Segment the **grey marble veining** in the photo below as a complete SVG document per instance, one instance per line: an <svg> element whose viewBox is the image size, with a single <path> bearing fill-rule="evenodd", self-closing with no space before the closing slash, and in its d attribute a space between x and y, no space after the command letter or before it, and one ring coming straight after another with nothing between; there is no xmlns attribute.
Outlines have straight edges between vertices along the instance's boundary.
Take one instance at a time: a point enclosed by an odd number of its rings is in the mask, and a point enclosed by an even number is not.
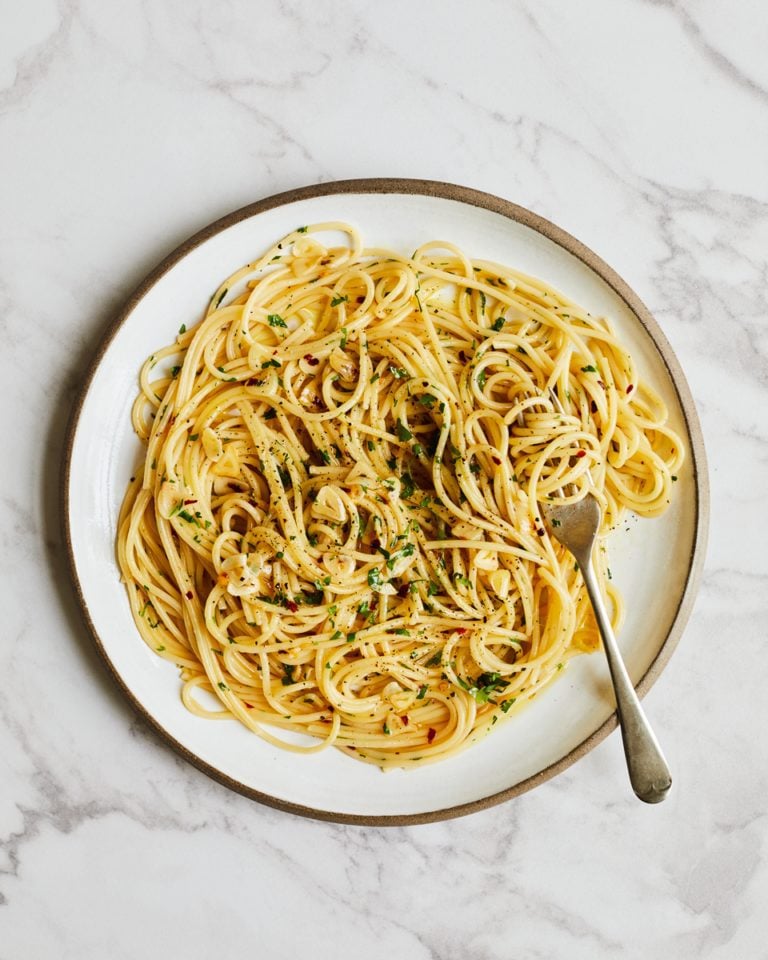
<svg viewBox="0 0 768 960"><path fill-rule="evenodd" d="M761 2L524 2L352 4L307 2L119 4L94 0L34 0L8 11L0 40L0 327L7 434L0 464L0 578L5 615L0 668L0 959L255 955L482 960L489 958L767 958L765 900L768 889L768 770L766 684L768 423L768 14ZM121 699L91 646L68 584L59 521L58 472L68 411L98 337L132 288L171 248L212 219L255 199L304 183L375 175L414 176L465 183L526 205L583 239L625 277L652 309L680 359L700 410L710 461L713 524L702 590L685 636L646 702L675 770L675 790L657 809L637 805L627 788L619 740L615 735L560 777L511 803L456 821L411 828L371 829L306 821L252 803L204 777L167 749Z"/></svg>

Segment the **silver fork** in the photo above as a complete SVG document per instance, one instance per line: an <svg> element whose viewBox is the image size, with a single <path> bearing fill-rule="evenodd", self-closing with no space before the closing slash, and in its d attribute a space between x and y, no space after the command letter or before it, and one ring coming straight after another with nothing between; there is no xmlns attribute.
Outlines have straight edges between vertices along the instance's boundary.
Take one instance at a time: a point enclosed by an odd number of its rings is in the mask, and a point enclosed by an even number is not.
<svg viewBox="0 0 768 960"><path fill-rule="evenodd" d="M583 500L573 503L558 505L539 503L539 508L546 520L554 537L573 555L579 566L600 632L614 690L626 761L631 784L637 797L646 803L658 803L665 799L672 782L671 773L658 742L636 694L622 658L598 584L592 561L594 542L601 525L602 513L598 503L589 492ZM565 411L557 394L551 387L548 392L556 409L565 416ZM524 426L524 417L520 414L517 422Z"/></svg>
<svg viewBox="0 0 768 960"><path fill-rule="evenodd" d="M579 566L601 635L615 694L618 715L630 781L637 798L648 803L657 803L665 799L672 782L670 771L660 747L642 708L624 664L597 581L592 560L594 542L601 523L601 507L589 493L582 501L562 505L538 504L554 536L573 555Z"/></svg>

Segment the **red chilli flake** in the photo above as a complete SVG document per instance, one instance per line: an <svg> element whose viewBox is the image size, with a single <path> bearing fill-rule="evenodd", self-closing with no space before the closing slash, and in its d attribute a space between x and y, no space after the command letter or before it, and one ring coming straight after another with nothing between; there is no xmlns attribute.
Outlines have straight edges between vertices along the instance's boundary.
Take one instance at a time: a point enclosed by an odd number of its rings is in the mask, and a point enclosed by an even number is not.
<svg viewBox="0 0 768 960"><path fill-rule="evenodd" d="M467 628L466 628L461 627L456 629L456 633L460 634L464 634L467 633Z"/></svg>
<svg viewBox="0 0 768 960"><path fill-rule="evenodd" d="M409 722L409 717L406 715L404 715L400 717L400 719L404 726L408 726Z"/></svg>
<svg viewBox="0 0 768 960"><path fill-rule="evenodd" d="M500 465L501 465L501 459L495 456L492 456L492 459L495 464Z"/></svg>
<svg viewBox="0 0 768 960"><path fill-rule="evenodd" d="M307 364L311 366L315 366L319 364L319 359L315 357L310 354L306 354L303 359L307 362Z"/></svg>
<svg viewBox="0 0 768 960"><path fill-rule="evenodd" d="M582 449L581 449L577 451L576 452L575 456L578 458L582 458L586 455L586 451Z"/></svg>
<svg viewBox="0 0 768 960"><path fill-rule="evenodd" d="M193 598L193 593L190 589L190 591L187 591L185 595L188 600L192 600Z"/></svg>
<svg viewBox="0 0 768 960"><path fill-rule="evenodd" d="M291 600L287 600L285 604L288 610L294 613L298 611L298 605L295 601Z"/></svg>
<svg viewBox="0 0 768 960"><path fill-rule="evenodd" d="M244 705L247 709L253 709L253 705L247 702L243 701Z"/></svg>
<svg viewBox="0 0 768 960"><path fill-rule="evenodd" d="M427 733L427 742L431 744L435 738L437 732L434 728L430 727Z"/></svg>
<svg viewBox="0 0 768 960"><path fill-rule="evenodd" d="M633 384L629 384L626 389L626 393L629 394L633 391L634 387Z"/></svg>
<svg viewBox="0 0 768 960"><path fill-rule="evenodd" d="M199 502L195 499L186 499L182 502L186 505L193 504Z"/></svg>

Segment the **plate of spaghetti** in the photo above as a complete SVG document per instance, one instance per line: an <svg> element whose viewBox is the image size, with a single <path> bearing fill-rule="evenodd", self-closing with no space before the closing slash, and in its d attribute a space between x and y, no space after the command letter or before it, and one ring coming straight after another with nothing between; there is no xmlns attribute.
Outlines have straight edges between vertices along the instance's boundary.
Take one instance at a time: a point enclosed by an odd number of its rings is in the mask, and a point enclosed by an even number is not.
<svg viewBox="0 0 768 960"><path fill-rule="evenodd" d="M660 673L688 618L703 560L707 515L706 469L700 428L684 375L657 323L627 285L591 251L551 223L499 198L461 187L424 181L372 180L326 184L272 197L223 218L184 243L145 280L105 335L70 420L63 486L63 512L72 573L80 603L99 650L127 698L176 750L215 779L262 802L311 817L372 824L412 823L458 816L518 795L568 767L615 727L614 706L598 634L578 568L542 522L540 505L595 496L605 517L595 562L630 674L642 695Z"/></svg>

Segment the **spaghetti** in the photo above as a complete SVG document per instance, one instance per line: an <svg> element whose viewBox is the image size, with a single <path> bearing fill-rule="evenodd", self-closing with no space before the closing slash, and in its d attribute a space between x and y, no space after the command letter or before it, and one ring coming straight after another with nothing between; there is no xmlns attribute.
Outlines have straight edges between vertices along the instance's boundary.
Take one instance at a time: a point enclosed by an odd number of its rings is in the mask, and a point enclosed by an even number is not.
<svg viewBox="0 0 768 960"><path fill-rule="evenodd" d="M201 718L235 718L272 744L307 753L335 745L351 756L387 768L442 759L487 733L513 707L533 698L576 654L597 648L598 636L581 578L570 556L544 528L538 504L596 496L604 510L604 537L627 509L649 517L663 512L685 453L659 396L641 380L607 319L592 316L540 281L494 263L470 259L448 242L427 243L407 258L387 250L364 249L359 232L344 223L299 228L222 283L201 321L145 362L133 414L134 429L147 446L142 473L129 486L120 515L117 552L136 624L148 646L181 668L183 703ZM601 550L596 552L597 571L619 626L623 608Z"/></svg>

